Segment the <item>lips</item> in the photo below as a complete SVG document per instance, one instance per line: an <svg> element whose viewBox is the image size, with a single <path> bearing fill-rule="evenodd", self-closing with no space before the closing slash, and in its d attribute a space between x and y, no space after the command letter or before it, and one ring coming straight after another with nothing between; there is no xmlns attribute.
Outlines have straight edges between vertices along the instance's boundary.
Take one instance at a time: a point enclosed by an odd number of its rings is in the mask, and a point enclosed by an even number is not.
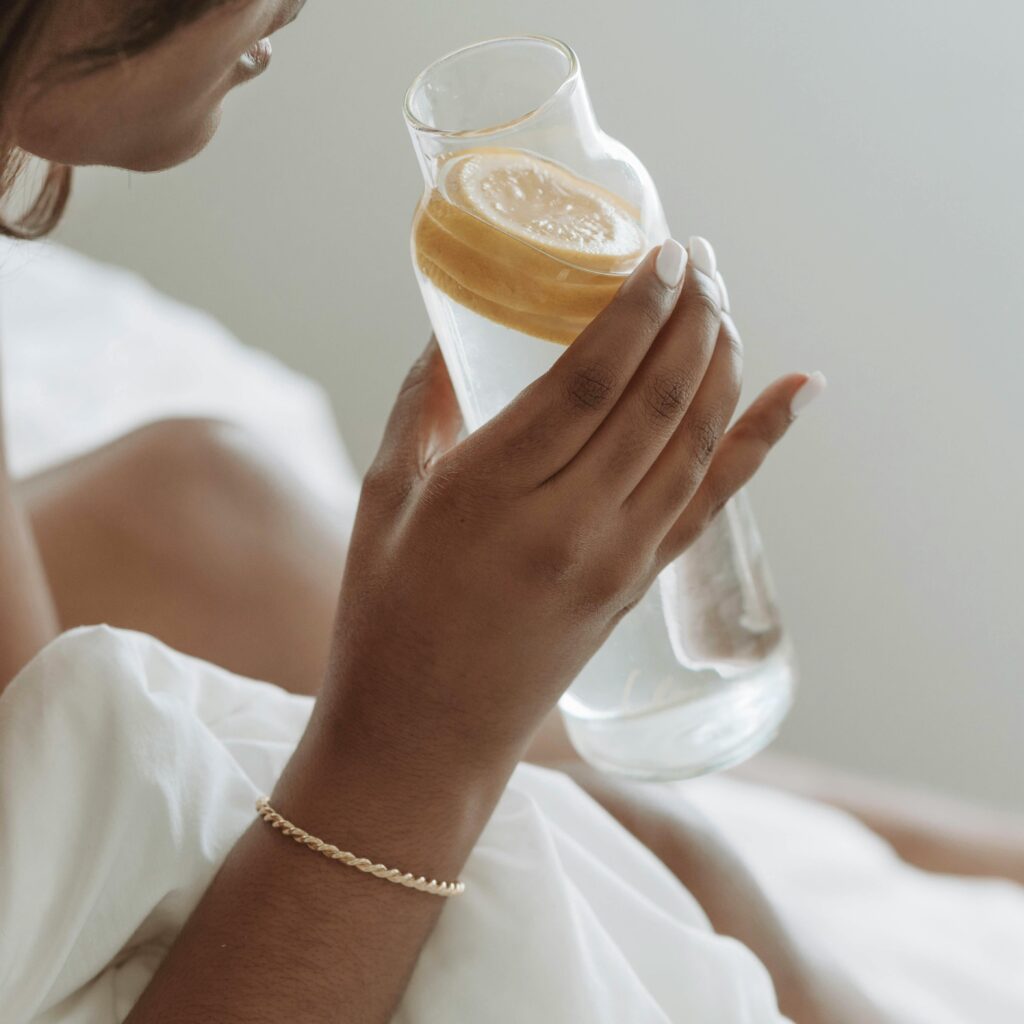
<svg viewBox="0 0 1024 1024"><path fill-rule="evenodd" d="M269 38L264 38L259 40L250 47L243 56L243 60L251 74L259 74L266 70L271 61L273 51L271 42Z"/></svg>

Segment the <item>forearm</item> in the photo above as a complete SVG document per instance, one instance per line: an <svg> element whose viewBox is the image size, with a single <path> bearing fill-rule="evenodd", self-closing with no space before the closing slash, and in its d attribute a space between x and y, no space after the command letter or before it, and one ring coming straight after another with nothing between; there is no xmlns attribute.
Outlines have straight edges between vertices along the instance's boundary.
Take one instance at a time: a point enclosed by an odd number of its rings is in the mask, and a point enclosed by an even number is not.
<svg viewBox="0 0 1024 1024"><path fill-rule="evenodd" d="M420 952L447 900L395 885L323 858L257 820L236 845L129 1019L130 1024L280 1021L386 1023L400 1000ZM356 722L341 737L322 714L314 722L272 795L272 806L297 825L337 846L388 865L440 880L456 880L503 787L508 772L462 767L457 758L429 758L383 743Z"/></svg>
<svg viewBox="0 0 1024 1024"><path fill-rule="evenodd" d="M17 673L41 648L59 633L59 621L29 523L19 501L15 484L9 477L3 452L3 432L0 426L0 693Z"/></svg>

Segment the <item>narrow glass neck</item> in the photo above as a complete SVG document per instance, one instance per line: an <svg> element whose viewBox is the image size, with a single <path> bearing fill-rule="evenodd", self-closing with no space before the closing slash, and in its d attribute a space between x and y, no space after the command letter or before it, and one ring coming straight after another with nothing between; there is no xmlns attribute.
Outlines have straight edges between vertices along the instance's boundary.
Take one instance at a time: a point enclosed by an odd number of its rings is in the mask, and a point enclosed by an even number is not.
<svg viewBox="0 0 1024 1024"><path fill-rule="evenodd" d="M414 82L406 98L405 115L427 188L436 188L439 168L454 153L478 147L508 147L554 155L571 164L593 155L599 146L600 134L575 53L565 44L543 37L514 37L483 42L448 55L426 69Z"/></svg>

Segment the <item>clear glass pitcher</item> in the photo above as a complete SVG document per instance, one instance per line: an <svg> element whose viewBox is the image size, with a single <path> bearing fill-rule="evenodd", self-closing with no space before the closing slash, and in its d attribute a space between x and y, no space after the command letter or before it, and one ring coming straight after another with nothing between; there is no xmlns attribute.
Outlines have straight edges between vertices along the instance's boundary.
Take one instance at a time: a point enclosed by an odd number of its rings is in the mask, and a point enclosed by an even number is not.
<svg viewBox="0 0 1024 1024"><path fill-rule="evenodd" d="M650 248L670 235L651 176L631 151L599 130L574 51L557 40L539 36L489 40L451 53L420 73L407 93L405 115L426 185L411 229L413 266L469 430L475 430L505 407L523 388L549 369ZM559 704L571 739L582 756L599 768L638 778L677 779L727 767L756 753L774 736L791 703L795 675L791 650L781 624L761 543L746 495L740 494L620 623Z"/></svg>

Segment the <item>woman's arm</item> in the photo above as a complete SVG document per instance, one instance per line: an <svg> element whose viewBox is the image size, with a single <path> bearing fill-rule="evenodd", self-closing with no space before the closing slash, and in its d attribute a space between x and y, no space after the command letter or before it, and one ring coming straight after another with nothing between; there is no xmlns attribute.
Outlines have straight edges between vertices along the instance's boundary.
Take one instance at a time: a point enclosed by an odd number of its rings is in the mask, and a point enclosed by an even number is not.
<svg viewBox="0 0 1024 1024"><path fill-rule="evenodd" d="M681 287L680 246L666 242L672 273L652 254L555 366L491 422L453 449L461 425L455 396L434 343L403 386L377 459L365 481L343 581L330 667L309 729L271 798L276 810L297 825L344 849L402 870L453 882L531 736L558 698L629 608L749 478L792 421L791 400L808 378L799 374L778 381L727 431L739 395L741 346L713 281L695 268ZM259 822L237 844L131 1016L131 1024L294 1020L372 1023L390 1020L445 900L398 887L328 861Z"/></svg>
<svg viewBox="0 0 1024 1024"><path fill-rule="evenodd" d="M128 1024L211 1022L257 1024L284 1021L384 1022L391 1019L425 942L447 900L395 885L327 860L256 820L235 847L157 974L128 1019ZM339 728L322 716L310 729L271 798L272 805L292 821L328 842L383 863L442 881L455 880L500 795L512 766L497 761L471 768L452 750L387 742L381 733Z"/></svg>
<svg viewBox="0 0 1024 1024"><path fill-rule="evenodd" d="M58 617L27 518L19 502L14 484L8 472L3 421L2 376L0 372L0 694L17 673L47 643L59 633Z"/></svg>

